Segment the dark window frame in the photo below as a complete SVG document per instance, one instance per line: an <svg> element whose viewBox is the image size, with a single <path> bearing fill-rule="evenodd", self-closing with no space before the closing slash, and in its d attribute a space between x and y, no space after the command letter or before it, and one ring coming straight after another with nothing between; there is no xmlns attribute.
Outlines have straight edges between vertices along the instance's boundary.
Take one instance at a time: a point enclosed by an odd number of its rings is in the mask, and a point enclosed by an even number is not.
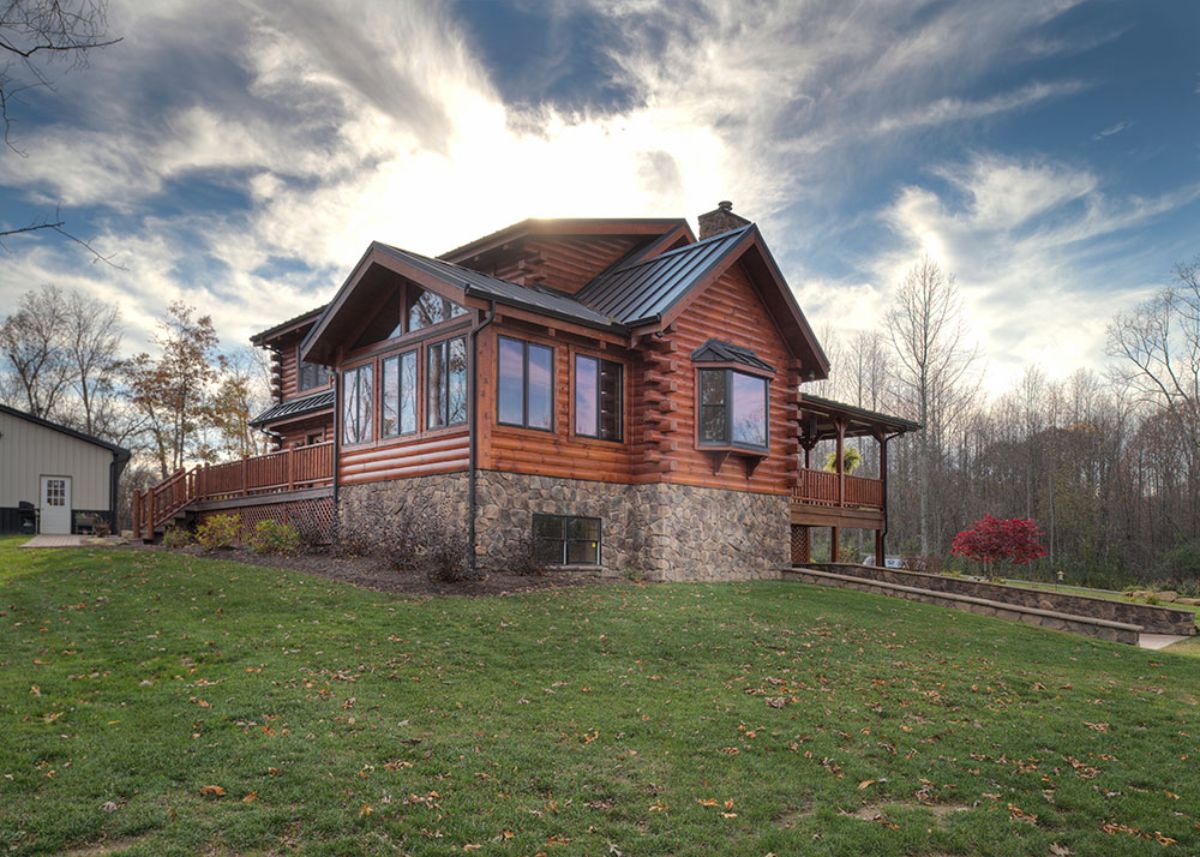
<svg viewBox="0 0 1200 857"><path fill-rule="evenodd" d="M556 372L557 353L555 347L506 335L497 335L496 358L497 385L496 394L496 413L497 425L530 430L553 434L555 430L556 414L555 408ZM500 360L502 339L522 345L522 422L504 421L500 416L501 376ZM546 427L529 425L530 378L529 367L530 347L542 349L550 353L549 401L550 407L550 425Z"/></svg>
<svg viewBox="0 0 1200 857"><path fill-rule="evenodd" d="M538 551L540 542L561 543L561 549L558 562L551 562L550 565L585 567L598 566L602 564L603 554L603 519L595 516L577 515L565 515L534 513L532 523L532 533L535 551ZM596 527L595 554L590 561L570 561L572 543L589 544L594 540L588 539L573 539L570 535L570 524L575 521L594 522ZM559 522L563 536L559 539L546 539L538 537L539 521L554 520Z"/></svg>
<svg viewBox="0 0 1200 857"><path fill-rule="evenodd" d="M469 391L469 384L465 384L463 417L460 421L450 422L450 380L452 374L449 370L451 344L456 341L462 341L464 360L463 372L469 377L471 356L467 347L467 336L457 335L425 344L425 374L423 386L424 390L425 432L435 432L454 428L468 424L471 405ZM430 395L433 388L432 353L433 349L440 349L442 353L443 376L439 384L441 404L438 415L443 421L435 426L431 421L435 414Z"/></svg>
<svg viewBox="0 0 1200 857"><path fill-rule="evenodd" d="M304 361L300 355L300 344L296 344L297 372L297 392L328 386L333 373L331 369L323 364ZM317 376L316 380L307 383L305 376L305 370L308 366Z"/></svg>
<svg viewBox="0 0 1200 857"><path fill-rule="evenodd" d="M770 377L750 372L744 372L728 367L719 368L699 368L697 378L697 395L696 432L698 445L703 448L747 450L757 452L768 452L770 443ZM733 440L734 411L733 388L733 378L735 374L763 383L764 395L764 407L763 412L765 435L764 443L760 445ZM724 373L724 399L721 405L706 405L704 401L704 373ZM723 407L725 411L723 433L720 439L706 438L704 434L705 420L705 408Z"/></svg>
<svg viewBox="0 0 1200 857"><path fill-rule="evenodd" d="M573 377L573 394L572 431L578 437L615 443L624 443L625 401L625 364L620 362L576 351L572 365ZM596 420L595 433L582 432L578 430L578 422L577 409L579 393L579 376L578 367L580 359L593 360L597 365L595 400L595 408ZM606 364L616 369L619 383L616 399L617 404L615 430L615 436L606 436L603 431L601 402L603 385L602 383L603 371Z"/></svg>
<svg viewBox="0 0 1200 857"><path fill-rule="evenodd" d="M380 428L379 435L381 439L389 439L412 436L420 433L420 401L421 373L419 348L409 348L380 358L379 424ZM387 393L386 385L387 373L386 364L390 361L396 362L397 399L397 431L389 433L384 430L384 412ZM403 421L401 417L404 389L403 359L412 354L414 366L414 384L416 388L413 392L413 428L407 432L402 429Z"/></svg>

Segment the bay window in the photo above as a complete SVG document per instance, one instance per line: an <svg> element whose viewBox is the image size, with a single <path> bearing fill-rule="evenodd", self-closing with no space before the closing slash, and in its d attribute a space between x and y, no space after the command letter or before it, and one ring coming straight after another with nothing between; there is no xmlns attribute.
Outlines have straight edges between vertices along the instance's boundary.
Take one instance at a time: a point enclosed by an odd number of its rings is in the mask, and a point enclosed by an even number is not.
<svg viewBox="0 0 1200 857"><path fill-rule="evenodd" d="M574 426L576 435L620 442L623 438L623 366L619 363L577 353L575 357L575 404Z"/></svg>
<svg viewBox="0 0 1200 857"><path fill-rule="evenodd" d="M550 431L553 427L553 406L554 350L549 347L500 335L498 339L498 385L497 418L500 424Z"/></svg>
<svg viewBox="0 0 1200 857"><path fill-rule="evenodd" d="M700 369L699 440L702 445L729 446L766 450L768 442L768 379L730 369Z"/></svg>
<svg viewBox="0 0 1200 857"><path fill-rule="evenodd" d="M349 369L343 371L342 391L342 442L347 445L366 443L373 439L373 416L374 412L373 377L374 365L370 363Z"/></svg>
<svg viewBox="0 0 1200 857"><path fill-rule="evenodd" d="M426 418L427 428L432 429L464 424L467 418L467 369L466 342L464 336L430 344L427 349L426 370Z"/></svg>

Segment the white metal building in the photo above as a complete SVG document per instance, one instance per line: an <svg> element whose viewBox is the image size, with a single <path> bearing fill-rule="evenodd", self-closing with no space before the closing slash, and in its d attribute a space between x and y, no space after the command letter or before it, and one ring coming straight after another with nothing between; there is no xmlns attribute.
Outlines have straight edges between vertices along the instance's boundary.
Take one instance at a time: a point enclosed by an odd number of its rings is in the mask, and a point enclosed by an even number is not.
<svg viewBox="0 0 1200 857"><path fill-rule="evenodd" d="M129 451L113 444L0 404L0 533L19 532L33 528L42 533L65 534L79 532L102 522L115 531L119 477L130 457Z"/></svg>

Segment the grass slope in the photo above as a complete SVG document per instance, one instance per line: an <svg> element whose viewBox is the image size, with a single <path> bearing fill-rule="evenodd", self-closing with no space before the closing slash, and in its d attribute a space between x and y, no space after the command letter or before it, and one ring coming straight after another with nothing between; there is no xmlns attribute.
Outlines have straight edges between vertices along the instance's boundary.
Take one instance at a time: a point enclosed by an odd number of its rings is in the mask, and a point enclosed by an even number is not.
<svg viewBox="0 0 1200 857"><path fill-rule="evenodd" d="M364 853L605 854L1138 855L1168 853L1200 853L1196 662L880 597L786 583L592 587L496 598L405 601L299 574L173 555L112 550L22 551L0 539L0 848L14 854L57 853L108 842L133 854L252 853Z"/></svg>

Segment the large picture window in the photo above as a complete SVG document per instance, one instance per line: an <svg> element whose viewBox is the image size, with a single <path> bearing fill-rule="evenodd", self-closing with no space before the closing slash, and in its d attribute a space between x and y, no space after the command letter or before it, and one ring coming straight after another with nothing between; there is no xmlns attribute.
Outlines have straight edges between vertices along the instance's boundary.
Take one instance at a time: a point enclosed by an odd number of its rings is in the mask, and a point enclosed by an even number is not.
<svg viewBox="0 0 1200 857"><path fill-rule="evenodd" d="M554 350L549 347L500 335L498 339L498 423L544 430L553 430L553 412Z"/></svg>
<svg viewBox="0 0 1200 857"><path fill-rule="evenodd" d="M464 424L467 418L467 363L465 337L457 337L430 345L427 350L426 389L426 422L429 429Z"/></svg>
<svg viewBox="0 0 1200 857"><path fill-rule="evenodd" d="M373 363L345 370L343 374L342 393L342 442L348 445L370 442L373 438Z"/></svg>
<svg viewBox="0 0 1200 857"><path fill-rule="evenodd" d="M623 440L623 366L619 363L579 354L575 358L575 409L574 422L576 435L615 441Z"/></svg>
<svg viewBox="0 0 1200 857"><path fill-rule="evenodd" d="M601 558L601 522L600 518L534 514L533 519L534 541L537 558L542 562L555 565L599 565Z"/></svg>
<svg viewBox="0 0 1200 857"><path fill-rule="evenodd" d="M728 445L759 449L766 449L768 441L768 379L729 369L706 369L700 371L700 406L699 437L701 444Z"/></svg>
<svg viewBox="0 0 1200 857"><path fill-rule="evenodd" d="M381 437L391 437L415 433L417 428L417 351L410 351L402 354L387 358L382 361L381 422Z"/></svg>

